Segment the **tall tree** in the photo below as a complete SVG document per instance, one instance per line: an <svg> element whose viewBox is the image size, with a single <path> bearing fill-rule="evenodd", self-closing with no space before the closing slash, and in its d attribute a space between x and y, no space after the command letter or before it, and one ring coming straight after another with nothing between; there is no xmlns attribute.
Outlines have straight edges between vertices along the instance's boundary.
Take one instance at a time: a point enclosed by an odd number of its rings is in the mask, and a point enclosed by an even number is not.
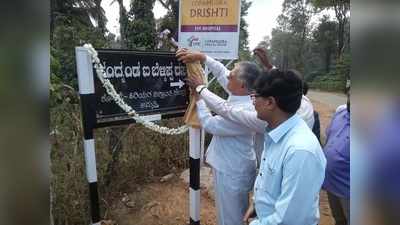
<svg viewBox="0 0 400 225"><path fill-rule="evenodd" d="M98 28L102 34L106 33L107 29L106 28L107 18L106 18L104 9L101 6L101 4L102 0L94 0L95 6L95 14L96 18L94 19L98 22L97 23Z"/></svg>
<svg viewBox="0 0 400 225"><path fill-rule="evenodd" d="M271 39L270 41L272 62L284 69L291 68L295 68L303 73L305 71L309 41L310 28L309 24L312 14L312 8L308 0L284 0L283 4L282 13L278 16L277 21L278 26L274 28L271 34Z"/></svg>
<svg viewBox="0 0 400 225"><path fill-rule="evenodd" d="M153 11L155 0L132 0L129 15L133 20L128 23L127 44L127 48L137 48L145 50L146 49L154 49L155 45L156 36L155 25L155 21Z"/></svg>
<svg viewBox="0 0 400 225"><path fill-rule="evenodd" d="M164 8L168 10L166 15L157 22L158 26L157 27L157 31L155 32L159 33L167 29L171 32L169 36L174 38L177 42L178 40L178 35L179 13L179 1L177 0L158 0ZM169 41L164 41L163 44L162 49L165 50L170 50L175 48L175 47L171 45Z"/></svg>
<svg viewBox="0 0 400 225"><path fill-rule="evenodd" d="M121 48L140 49L144 50L147 49L154 49L155 43L155 35L156 37L155 28L156 27L155 23L153 11L155 0L131 0L130 4L130 8L129 12L125 7L122 0L114 0L111 4L117 2L119 6L119 13L120 35L119 40ZM167 4L166 1L162 3Z"/></svg>
<svg viewBox="0 0 400 225"><path fill-rule="evenodd" d="M52 40L54 32L55 27L61 25L66 18L73 19L82 24L89 27L96 27L92 24L91 19L92 19L96 22L97 26L103 34L106 32L105 23L106 25L107 20L105 16L105 12L101 6L101 0L90 0L86 1L72 0L51 0L50 3L51 10L50 17L50 36Z"/></svg>
<svg viewBox="0 0 400 225"><path fill-rule="evenodd" d="M293 38L291 34L289 32L279 28L274 28L271 33L271 37L270 44L271 48L270 52L272 61L273 64L278 66L282 69L295 67L294 66L294 65L288 63L293 62L294 62L291 52L294 52L291 50L293 47Z"/></svg>
<svg viewBox="0 0 400 225"><path fill-rule="evenodd" d="M240 27L239 46L239 59L244 60L248 60L251 58L251 54L249 49L249 45L248 38L249 34L247 30L248 28L248 24L244 17L248 15L248 10L251 6L252 2L251 2L247 0L241 0L241 8L240 23Z"/></svg>
<svg viewBox="0 0 400 225"><path fill-rule="evenodd" d="M164 8L168 10L167 14L162 18L159 24L157 32L161 32L166 29L170 30L171 32L171 36L176 40L178 40L178 33L179 13L179 1L177 0L158 0Z"/></svg>
<svg viewBox="0 0 400 225"><path fill-rule="evenodd" d="M344 50L346 39L345 34L346 36L346 27L348 27L349 17L350 4L350 0L312 0L312 4L313 4L316 10L333 9L334 9L336 18L338 22L338 33L337 31L338 39L337 54L337 58L340 59L344 51Z"/></svg>
<svg viewBox="0 0 400 225"><path fill-rule="evenodd" d="M308 0L284 0L283 5L282 15L281 19L283 31L290 32L292 36L291 40L294 45L292 49L293 63L295 68L302 72L304 71L305 60L304 59L304 51L307 39L309 32L309 24L312 14L312 8Z"/></svg>
<svg viewBox="0 0 400 225"><path fill-rule="evenodd" d="M330 71L331 64L332 58L337 47L337 23L334 21L329 20L329 16L324 16L320 21L318 27L314 30L313 35L314 41L316 45L321 53L322 57L324 60L324 68L326 73L329 73Z"/></svg>
<svg viewBox="0 0 400 225"><path fill-rule="evenodd" d="M127 10L126 10L124 5L123 4L123 0L115 0L110 4L112 4L115 2L117 2L119 6L119 22L120 28L119 26L120 34L120 39L119 41L122 49L127 47L127 33L126 35L128 28L128 20L129 22L128 15Z"/></svg>
<svg viewBox="0 0 400 225"><path fill-rule="evenodd" d="M172 21L177 25L174 27L165 27L168 28L175 33L173 29L178 27L179 15L179 0L158 0L158 1L164 8L168 10L167 14L164 18L163 20L166 20L164 19L168 18L168 20ZM177 39L177 37L174 38Z"/></svg>
<svg viewBox="0 0 400 225"><path fill-rule="evenodd" d="M52 59L62 62L62 66L56 75L64 82L77 88L76 81L75 60L74 47L82 44L86 42L90 42L96 47L106 47L105 29L99 29L99 24L106 22L104 12L100 5L101 1L93 0L84 1L74 0L69 0L65 1L59 0L51 0L51 31L50 35L51 53ZM93 19L96 23L91 23Z"/></svg>

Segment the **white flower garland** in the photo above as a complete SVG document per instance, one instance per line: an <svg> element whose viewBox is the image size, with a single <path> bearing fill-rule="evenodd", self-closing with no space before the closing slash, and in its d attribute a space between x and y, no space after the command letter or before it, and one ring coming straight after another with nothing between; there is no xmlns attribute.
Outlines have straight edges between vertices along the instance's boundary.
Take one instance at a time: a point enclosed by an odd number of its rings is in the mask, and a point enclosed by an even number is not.
<svg viewBox="0 0 400 225"><path fill-rule="evenodd" d="M89 52L92 58L92 62L94 63L94 67L96 71L97 76L102 83L104 88L105 88L107 93L112 97L116 104L122 108L125 112L137 122L150 129L157 132L164 134L172 135L176 135L184 133L188 130L187 124L177 128L169 128L160 126L152 122L146 120L139 116L136 111L132 109L129 105L127 105L121 97L116 91L114 87L111 82L107 79L105 79L105 75L104 68L99 59L98 54L91 44L85 44L84 46Z"/></svg>

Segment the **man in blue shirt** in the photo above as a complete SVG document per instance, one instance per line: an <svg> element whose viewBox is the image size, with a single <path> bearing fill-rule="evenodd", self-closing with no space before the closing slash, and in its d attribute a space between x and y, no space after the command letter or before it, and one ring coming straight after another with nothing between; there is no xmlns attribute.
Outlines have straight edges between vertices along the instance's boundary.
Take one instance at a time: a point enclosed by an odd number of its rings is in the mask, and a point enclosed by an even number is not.
<svg viewBox="0 0 400 225"><path fill-rule="evenodd" d="M253 220L245 218L252 225L317 225L319 221L319 194L325 175L326 160L318 140L307 125L296 113L300 106L302 97L302 81L298 73L294 70L282 71L274 69L267 74L261 76L256 83L253 99L258 118L269 123L264 134L265 140L259 172L254 187L254 206L249 208L247 215L255 211L258 217Z"/></svg>
<svg viewBox="0 0 400 225"><path fill-rule="evenodd" d="M336 225L349 225L350 203L350 108L348 107L340 107L333 117L331 123L326 132L327 139L324 150L327 160L326 178L322 187L327 191L329 203ZM349 106L349 97L348 99L348 104Z"/></svg>

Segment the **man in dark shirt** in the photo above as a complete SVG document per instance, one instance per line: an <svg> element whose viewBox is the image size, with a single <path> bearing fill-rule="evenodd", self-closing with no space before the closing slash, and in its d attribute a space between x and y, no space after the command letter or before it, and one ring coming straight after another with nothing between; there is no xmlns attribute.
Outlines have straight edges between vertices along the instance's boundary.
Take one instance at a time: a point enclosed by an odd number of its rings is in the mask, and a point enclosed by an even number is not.
<svg viewBox="0 0 400 225"><path fill-rule="evenodd" d="M314 108L314 123L312 129L313 132L316 136L319 142L321 143L320 134L320 123L319 114ZM303 81L303 95L306 96L308 92L309 88L307 82Z"/></svg>

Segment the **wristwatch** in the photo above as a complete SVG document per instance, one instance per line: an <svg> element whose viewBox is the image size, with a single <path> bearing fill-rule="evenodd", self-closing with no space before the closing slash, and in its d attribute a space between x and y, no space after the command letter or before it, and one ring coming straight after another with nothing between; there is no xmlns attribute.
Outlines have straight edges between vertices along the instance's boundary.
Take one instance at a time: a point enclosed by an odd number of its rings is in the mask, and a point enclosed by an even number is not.
<svg viewBox="0 0 400 225"><path fill-rule="evenodd" d="M207 87L204 85L198 85L195 89L198 94L202 93L200 92L202 91Z"/></svg>

